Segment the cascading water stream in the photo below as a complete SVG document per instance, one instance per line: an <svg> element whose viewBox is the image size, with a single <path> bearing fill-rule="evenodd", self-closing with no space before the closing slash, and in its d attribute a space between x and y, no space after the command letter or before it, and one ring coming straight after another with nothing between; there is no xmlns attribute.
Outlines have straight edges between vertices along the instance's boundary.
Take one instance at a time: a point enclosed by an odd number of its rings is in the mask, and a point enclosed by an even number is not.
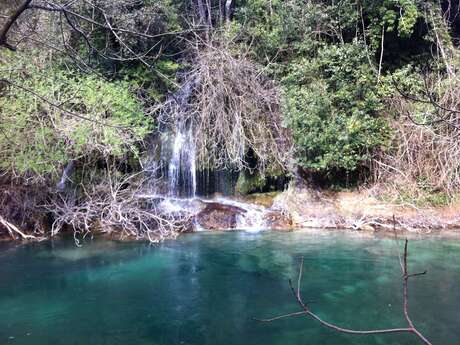
<svg viewBox="0 0 460 345"><path fill-rule="evenodd" d="M171 197L179 197L192 198L196 196L197 183L196 172L196 152L195 137L192 122L187 113L189 102L193 89L198 80L192 78L183 83L180 89L173 94L168 101L166 109L162 114L160 122L161 140L161 158L164 174L167 178L167 195Z"/></svg>
<svg viewBox="0 0 460 345"><path fill-rule="evenodd" d="M192 128L188 128L183 123L179 125L178 131L175 135L173 141L172 155L168 165L168 195L172 197L182 196L192 198L196 196L196 188L197 184L196 179L196 165L195 161L196 157L193 132Z"/></svg>
<svg viewBox="0 0 460 345"><path fill-rule="evenodd" d="M247 203L226 198L218 198L215 200L225 205L235 206L244 210L245 212L237 215L236 220L236 228L240 230L255 231L260 231L266 229L267 225L266 218L267 209L264 207Z"/></svg>

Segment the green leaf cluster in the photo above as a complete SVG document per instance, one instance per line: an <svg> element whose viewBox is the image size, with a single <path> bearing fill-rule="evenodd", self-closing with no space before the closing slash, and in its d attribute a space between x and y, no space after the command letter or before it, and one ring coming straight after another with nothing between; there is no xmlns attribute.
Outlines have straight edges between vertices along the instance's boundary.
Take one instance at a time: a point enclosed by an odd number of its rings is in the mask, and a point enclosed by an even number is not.
<svg viewBox="0 0 460 345"><path fill-rule="evenodd" d="M317 57L313 59L298 59L290 65L290 71L283 80L284 88L283 110L287 126L291 129L296 149L295 157L299 165L312 171L325 172L332 170L352 171L366 164L371 158L374 151L385 145L389 137L389 129L385 120L377 115L382 106L375 77L367 62L364 47L358 44L345 44L343 45L331 45L319 50Z"/></svg>
<svg viewBox="0 0 460 345"><path fill-rule="evenodd" d="M6 83L2 84L0 102L0 169L21 174L29 174L43 176L56 174L67 161L74 159L98 159L111 156L120 158L127 154L137 154L137 142L143 139L153 126L152 120L144 115L142 105L134 95L131 84L125 81L108 81L101 79L96 75L82 75L76 72L62 69L48 65L35 65L22 59L18 61L9 60L9 73L4 72L3 78L13 81L14 85Z"/></svg>

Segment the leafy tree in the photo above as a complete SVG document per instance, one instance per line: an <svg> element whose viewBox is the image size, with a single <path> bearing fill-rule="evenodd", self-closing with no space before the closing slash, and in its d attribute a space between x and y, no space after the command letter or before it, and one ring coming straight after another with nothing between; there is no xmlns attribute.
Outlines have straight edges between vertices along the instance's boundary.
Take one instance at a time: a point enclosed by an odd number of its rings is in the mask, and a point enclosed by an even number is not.
<svg viewBox="0 0 460 345"><path fill-rule="evenodd" d="M371 158L374 151L386 143L389 134L386 122L377 116L382 107L375 78L367 62L364 48L359 44L346 44L342 45L333 45L320 49L317 57L311 60L307 59L296 60L290 67L290 72L284 79L284 113L287 124L291 130L296 147L296 158L299 165L309 170L323 172L334 170L352 171L366 164Z"/></svg>
<svg viewBox="0 0 460 345"><path fill-rule="evenodd" d="M131 92L132 86L127 81L105 81L94 75L82 75L76 72L47 64L39 65L20 59L15 62L10 57L8 67L9 73L2 72L0 107L0 142L1 152L0 169L21 174L30 174L42 177L59 173L62 165L71 160L92 158L99 159L110 156L120 158L128 153L137 155L136 142L143 139L152 128L152 120L144 115L142 105Z"/></svg>

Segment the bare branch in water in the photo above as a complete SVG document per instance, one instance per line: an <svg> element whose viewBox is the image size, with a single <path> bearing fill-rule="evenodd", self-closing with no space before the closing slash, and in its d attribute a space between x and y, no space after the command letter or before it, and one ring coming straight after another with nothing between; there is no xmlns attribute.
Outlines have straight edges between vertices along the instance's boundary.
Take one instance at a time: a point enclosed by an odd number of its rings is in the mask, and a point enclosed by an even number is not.
<svg viewBox="0 0 460 345"><path fill-rule="evenodd" d="M310 302L305 302L301 293L301 283L304 259L302 256L297 282L297 286L295 289L291 280L289 280L289 284L293 295L300 307L302 311L277 316L270 318L256 320L263 322L270 322L289 317L305 315L317 321L323 326L338 332L342 333L358 335L372 335L398 333L412 333L424 344L429 345L433 345L415 326L409 314L409 298L408 287L409 279L415 277L426 274L426 271L418 273L410 274L408 268L408 241L406 238L405 242L403 256L399 255L403 276L402 274L403 286L403 311L408 327L364 330L356 330L342 327L324 320L311 310L310 306Z"/></svg>

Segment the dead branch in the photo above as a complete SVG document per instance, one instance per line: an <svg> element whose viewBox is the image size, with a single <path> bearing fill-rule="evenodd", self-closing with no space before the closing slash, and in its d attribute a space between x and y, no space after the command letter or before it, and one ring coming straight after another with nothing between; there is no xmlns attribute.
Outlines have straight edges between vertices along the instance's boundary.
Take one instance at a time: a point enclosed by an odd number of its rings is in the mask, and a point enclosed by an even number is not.
<svg viewBox="0 0 460 345"><path fill-rule="evenodd" d="M458 168L460 161L460 102L460 81L459 77L451 78L439 77L433 72L424 72L421 88L418 92L410 91L393 79L393 84L397 94L387 101L390 111L399 115L396 119L389 117L390 124L395 134L392 144L392 149L381 153L379 158L374 161L374 180L383 182L389 194L396 194L397 199L402 187L413 196L423 198L424 190L430 192L442 192L449 196L454 195L460 187L460 174Z"/></svg>
<svg viewBox="0 0 460 345"><path fill-rule="evenodd" d="M165 212L156 205L154 201L147 203L137 196L140 187L133 185L126 187L129 182L141 173L134 175L130 175L122 179L113 180L110 176L106 182L92 187L90 191L84 190L84 198L80 201L71 200L63 198L53 201L45 207L53 214L55 220L52 226L51 236L54 236L66 227L72 229L77 246L79 242L78 237L85 237L98 231L108 234L116 234L120 239L129 238L149 240L153 244L169 238L175 238L182 232L187 231L191 225L191 215L185 212Z"/></svg>
<svg viewBox="0 0 460 345"><path fill-rule="evenodd" d="M422 126L431 126L442 122L452 127L457 130L460 130L460 126L455 123L459 120L455 117L460 114L460 110L453 108L449 108L435 100L440 96L434 97L435 91L429 87L429 83L428 78L425 74L423 77L424 81L424 89L422 92L425 98L421 98L417 96L409 94L400 88L397 83L393 78L392 82L396 90L402 97L406 99L417 103L421 103L431 105L435 116L431 119L425 122L421 122L416 120L408 111L405 115L415 124ZM455 116L454 120L451 116Z"/></svg>
<svg viewBox="0 0 460 345"><path fill-rule="evenodd" d="M317 315L310 307L310 302L304 300L301 291L301 284L304 260L302 256L297 282L297 286L295 289L292 282L293 281L289 280L290 289L301 309L301 311L282 315L265 319L258 319L258 321L265 322L270 322L287 317L303 315L307 316L315 320L325 327L340 333L359 335L371 335L397 333L409 333L413 334L423 343L427 345L433 345L415 326L409 314L409 296L408 287L410 278L414 278L426 274L426 271L418 273L410 274L408 268L408 241L406 238L405 242L403 256L399 256L402 272L403 296L403 311L408 327L382 329L362 330L356 330L342 327L324 320Z"/></svg>
<svg viewBox="0 0 460 345"><path fill-rule="evenodd" d="M13 224L9 222L0 215L0 224L4 226L13 238L15 238L14 234L16 234L20 236L22 240L29 240L27 239L33 240L37 240L41 239L35 236L26 234L19 229L18 227Z"/></svg>
<svg viewBox="0 0 460 345"><path fill-rule="evenodd" d="M144 27L139 27L139 21L134 20L128 15L122 23L111 15L111 2L101 3L86 0L78 2L74 1L62 3L43 0L28 0L22 2L20 6L13 9L0 26L0 46L15 51L17 46L25 40L40 41L39 47L45 46L52 47L57 46L49 43L56 39L59 41L57 51L63 50L74 60L84 60L77 49L71 48L76 44L71 40L75 38L81 39L88 49L88 62L91 56L99 57L105 60L120 61L141 61L161 77L167 79L162 73L153 67L151 62L147 64L146 60L155 61L160 56L163 50L163 38L170 36L181 36L193 31L199 32L202 28L193 27L184 30L170 31L165 30L154 9L147 7L140 10L139 14L150 17L148 24ZM49 33L48 37L40 37L40 24L33 23L48 16L55 16L53 23L57 24ZM105 47L99 48L101 34L105 30ZM54 31L56 27L61 28L61 35ZM118 48L114 41L118 41L122 45ZM121 35L126 36L122 40Z"/></svg>
<svg viewBox="0 0 460 345"><path fill-rule="evenodd" d="M194 61L190 64L194 67L185 76L184 88L192 88L190 98L185 106L180 104L172 96L166 103L161 111L168 116L161 116L165 125L175 127L175 123L188 119L196 135L197 163L200 169L252 169L247 165L246 156L251 150L256 158L259 171L284 170L289 162L291 145L287 130L283 128L279 100L279 91L276 84L265 77L260 67L255 64L227 38L222 38L217 36L207 41L198 41L199 47L194 47Z"/></svg>

